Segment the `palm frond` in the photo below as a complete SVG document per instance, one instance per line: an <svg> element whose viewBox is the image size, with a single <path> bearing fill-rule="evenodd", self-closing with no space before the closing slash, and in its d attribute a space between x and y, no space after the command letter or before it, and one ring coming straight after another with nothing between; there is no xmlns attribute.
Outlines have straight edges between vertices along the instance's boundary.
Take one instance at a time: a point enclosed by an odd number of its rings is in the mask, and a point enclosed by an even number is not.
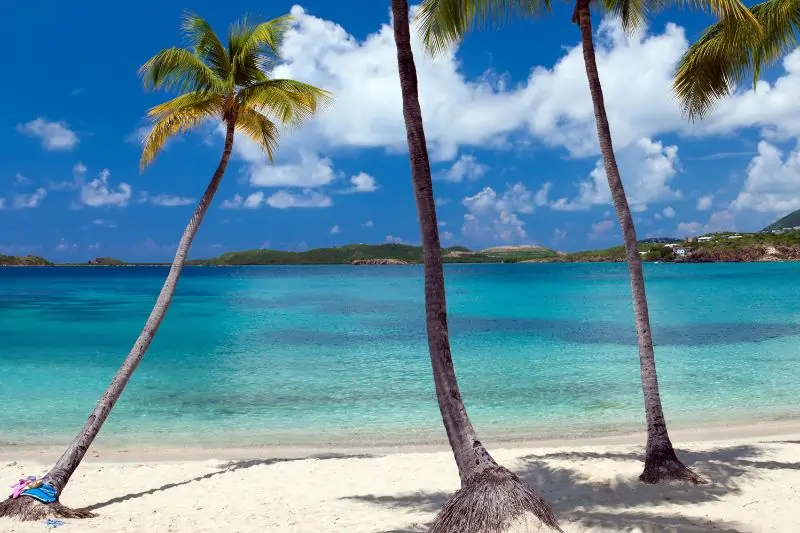
<svg viewBox="0 0 800 533"><path fill-rule="evenodd" d="M275 66L283 38L293 19L289 14L253 26L249 24L246 18L231 27L229 34L229 51L234 75L237 85L246 85L266 80L260 77L264 72L268 72Z"/></svg>
<svg viewBox="0 0 800 533"><path fill-rule="evenodd" d="M242 109L237 118L235 125L236 130L244 134L261 147L270 162L272 162L275 151L278 145L280 132L275 123L271 121L265 116L252 109Z"/></svg>
<svg viewBox="0 0 800 533"><path fill-rule="evenodd" d="M701 118L710 112L718 102L730 94L734 88L751 74L754 87L763 68L779 60L782 55L797 46L796 32L800 29L800 0L769 0L751 7L751 12L758 23L758 27L740 19L724 18L708 28L700 38L683 55L677 66L673 83L673 87L684 114L690 120Z"/></svg>
<svg viewBox="0 0 800 533"><path fill-rule="evenodd" d="M218 77L224 80L229 78L232 70L227 52L209 23L194 13L186 11L183 15L182 29L191 49L201 60L205 62Z"/></svg>
<svg viewBox="0 0 800 533"><path fill-rule="evenodd" d="M550 0L425 0L420 7L414 19L427 50L434 55L443 53L453 44L461 41L465 35L475 27L481 28L501 26L513 17L530 18L550 11Z"/></svg>
<svg viewBox="0 0 800 533"><path fill-rule="evenodd" d="M205 92L223 92L226 84L197 56L185 49L173 47L159 52L139 68L139 74L142 78L145 89L163 89L168 90L175 89L179 92L188 92L192 91Z"/></svg>
<svg viewBox="0 0 800 533"><path fill-rule="evenodd" d="M654 7L655 2L651 0L605 0L604 5L605 9L619 19L625 32L630 34L638 31L646 26L649 14L652 7Z"/></svg>
<svg viewBox="0 0 800 533"><path fill-rule="evenodd" d="M219 117L222 112L221 97L217 95L206 95L194 93L189 93L178 97L150 109L148 115L154 123L153 128L144 140L140 166L143 169L153 161L170 137L189 130L198 125L208 118Z"/></svg>
<svg viewBox="0 0 800 533"><path fill-rule="evenodd" d="M262 112L273 118L281 125L296 126L309 119L319 111L332 103L332 94L327 91L305 83L288 79L273 79L251 85L240 90L237 96L241 108Z"/></svg>
<svg viewBox="0 0 800 533"><path fill-rule="evenodd" d="M757 22L750 9L740 0L653 0L653 5L661 7L671 6L686 7L707 11L722 19L729 18L757 25Z"/></svg>

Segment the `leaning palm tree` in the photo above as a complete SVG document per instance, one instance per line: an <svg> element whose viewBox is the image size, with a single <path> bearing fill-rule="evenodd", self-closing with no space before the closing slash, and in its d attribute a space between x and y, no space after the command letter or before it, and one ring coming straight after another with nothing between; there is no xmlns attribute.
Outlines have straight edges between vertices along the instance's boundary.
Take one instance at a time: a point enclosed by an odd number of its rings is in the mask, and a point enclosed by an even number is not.
<svg viewBox="0 0 800 533"><path fill-rule="evenodd" d="M404 115L411 166L412 182L416 201L424 255L424 285L427 337L439 407L450 445L454 454L461 481L461 489L447 502L430 529L430 533L469 533L500 532L517 521L531 519L560 532L554 513L538 492L526 485L512 472L497 464L479 440L466 411L455 374L449 341L444 279L430 167L418 94L417 76L411 46L407 0L392 0L393 23Z"/></svg>
<svg viewBox="0 0 800 533"><path fill-rule="evenodd" d="M660 397L642 265L634 223L615 157L593 45L593 34L590 9L592 0L576 0L572 20L580 29L585 66L593 105L600 147L612 198L621 226L629 271L638 344L647 428L647 439L644 470L639 479L647 483L656 483L662 480L685 480L694 483L705 482L678 459L669 437ZM549 0L424 0L418 16L420 33L428 50L434 54L439 53L461 40L476 24L482 26L488 23L501 23L511 15L527 18L538 16L550 8ZM665 5L660 0L606 0L598 5L620 17L625 30L636 30L645 22L648 9ZM697 0L697 4L707 4L716 12L732 17L747 18L746 9L738 0Z"/></svg>
<svg viewBox="0 0 800 533"><path fill-rule="evenodd" d="M183 19L183 30L190 48L171 48L161 51L139 69L146 89L175 89L180 95L148 111L154 127L144 141L141 162L142 169L152 162L171 136L188 130L208 120L219 120L224 124L226 132L221 160L181 237L172 265L153 309L132 349L81 430L55 465L44 478L48 503L23 495L0 502L0 515L25 520L36 520L47 517L85 518L93 515L88 511L71 509L61 504L59 498L144 355L161 324L172 299L191 244L220 184L231 154L235 132L239 131L261 147L270 162L277 146L280 126L296 125L313 116L331 98L328 92L294 80L269 78L269 68L276 64L281 39L291 20L287 15L258 25L244 20L231 26L228 36L228 47L223 46L207 22L188 12Z"/></svg>
<svg viewBox="0 0 800 533"><path fill-rule="evenodd" d="M676 70L673 88L680 102L684 115L691 120L703 118L713 109L718 102L729 95L737 85L751 75L754 88L764 67L773 64L798 45L797 34L800 30L800 0L770 0L752 6L750 10L758 26L734 17L725 17L709 27L697 41L683 55Z"/></svg>

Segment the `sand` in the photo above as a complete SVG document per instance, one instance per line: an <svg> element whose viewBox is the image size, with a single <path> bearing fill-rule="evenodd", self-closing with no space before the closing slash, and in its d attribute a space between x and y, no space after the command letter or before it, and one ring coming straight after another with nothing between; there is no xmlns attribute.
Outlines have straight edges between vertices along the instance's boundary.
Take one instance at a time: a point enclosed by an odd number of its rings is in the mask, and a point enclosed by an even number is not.
<svg viewBox="0 0 800 533"><path fill-rule="evenodd" d="M82 464L61 499L68 505L95 509L98 519L69 520L55 531L62 533L85 531L110 532L287 532L408 533L424 531L446 498L458 489L459 481L452 455L445 449L430 451L323 453L311 458L276 457L273 450L107 450L100 447ZM800 532L800 426L769 425L746 431L733 429L702 432L677 432L673 437L682 458L712 483L699 487L642 485L636 480L641 468L642 445L618 443L610 439L553 442L517 447L489 446L496 459L542 491L556 511L565 532L658 532L703 533ZM0 479L9 484L20 474L42 474L56 457L54 450L4 450L0 450ZM44 524L14 522L0 518L0 532L44 532ZM627 440L635 443L642 436L634 436Z"/></svg>

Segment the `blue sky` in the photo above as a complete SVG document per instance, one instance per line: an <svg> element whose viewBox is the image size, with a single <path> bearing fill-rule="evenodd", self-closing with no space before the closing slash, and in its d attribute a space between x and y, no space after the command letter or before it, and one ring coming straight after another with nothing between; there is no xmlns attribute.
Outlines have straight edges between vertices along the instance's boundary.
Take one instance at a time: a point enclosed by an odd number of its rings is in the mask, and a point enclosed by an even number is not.
<svg viewBox="0 0 800 533"><path fill-rule="evenodd" d="M307 126L284 136L274 167L267 164L253 146L237 138L234 156L216 200L193 247L192 257L207 257L227 251L263 247L293 250L355 242L420 242L405 144L388 1L226 2L195 1L183 4L143 0L133 10L110 2L76 10L74 4L6 0L0 8L3 33L8 42L26 43L4 59L15 80L0 87L4 109L0 126L0 254L34 253L59 261L82 261L99 255L139 260L169 260L183 228L219 159L223 139L214 123L170 143L150 168L140 174L138 165L145 110L168 97L163 93L145 93L136 74L138 67L160 49L181 44L180 13L185 8L198 12L223 34L229 23L247 12L268 19L291 11L297 20L283 47L284 62L274 74L312 83L335 92L336 106ZM415 48L422 102L444 242L478 248L489 245L534 243L567 251L618 245L620 237L601 166L576 27L569 22L571 7L557 4L550 17L471 35L462 47L434 61ZM755 230L800 206L800 100L800 51L770 70L756 92L744 87L704 122L689 125L682 119L668 87L675 61L708 21L705 15L667 11L653 19L646 33L627 39L612 20L595 17L600 71L621 170L636 216L639 236L682 236L721 229ZM32 23L39 38L31 40Z"/></svg>

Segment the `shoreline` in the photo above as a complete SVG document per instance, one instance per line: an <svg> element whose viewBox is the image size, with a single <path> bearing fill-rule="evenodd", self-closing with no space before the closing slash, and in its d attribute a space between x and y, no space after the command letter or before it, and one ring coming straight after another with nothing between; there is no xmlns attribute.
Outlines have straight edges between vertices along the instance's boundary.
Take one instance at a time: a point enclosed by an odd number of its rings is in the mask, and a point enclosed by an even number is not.
<svg viewBox="0 0 800 533"><path fill-rule="evenodd" d="M85 461L116 462L140 462L238 460L256 457L291 460L362 456L369 457L424 453L439 453L449 451L449 446L444 438L436 442L391 444L379 443L358 446L342 445L261 445L234 445L219 443L207 445L185 445L173 442L163 443L144 441L137 443L122 442L111 437L103 439L102 433L86 455ZM696 425L671 424L670 436L677 449L684 443L700 443L743 440L772 439L800 434L800 420L793 418L753 423L723 423ZM536 448L551 449L562 448L579 449L610 446L644 446L645 434L644 425L640 431L621 431L617 433L593 436L571 436L524 439L502 439L488 434L482 440L489 449L512 450ZM33 460L45 462L56 461L68 443L58 445L0 444L0 461Z"/></svg>
<svg viewBox="0 0 800 533"><path fill-rule="evenodd" d="M315 457L291 457L259 456L251 449L240 459L221 459L235 456L236 450L222 450L213 458L200 459L184 455L165 460L117 459L107 453L98 458L91 451L64 492L63 503L74 508L88 508L98 516L87 520L65 520L65 532L127 533L142 531L170 531L174 533L210 533L220 530L220 525L241 533L269 531L279 533L424 533L447 499L460 488L459 477L452 453L445 448L427 453L404 449L401 454L319 454ZM532 447L509 448L486 442L494 458L528 484L537 488L551 505L565 533L673 532L700 533L711 531L730 533L760 532L795 533L800 530L798 479L800 432L792 433L788 424L780 423L693 433L675 430L673 438L679 458L710 483L697 486L664 484L648 485L639 482L643 457L641 436L637 445L613 444L609 439L562 442L555 446L543 441ZM10 481L22 475L42 474L55 458L43 454L23 460L0 462L0 477ZM42 521L23 523L0 518L0 531L7 533L42 532ZM751 431L751 436L742 438L743 431Z"/></svg>

